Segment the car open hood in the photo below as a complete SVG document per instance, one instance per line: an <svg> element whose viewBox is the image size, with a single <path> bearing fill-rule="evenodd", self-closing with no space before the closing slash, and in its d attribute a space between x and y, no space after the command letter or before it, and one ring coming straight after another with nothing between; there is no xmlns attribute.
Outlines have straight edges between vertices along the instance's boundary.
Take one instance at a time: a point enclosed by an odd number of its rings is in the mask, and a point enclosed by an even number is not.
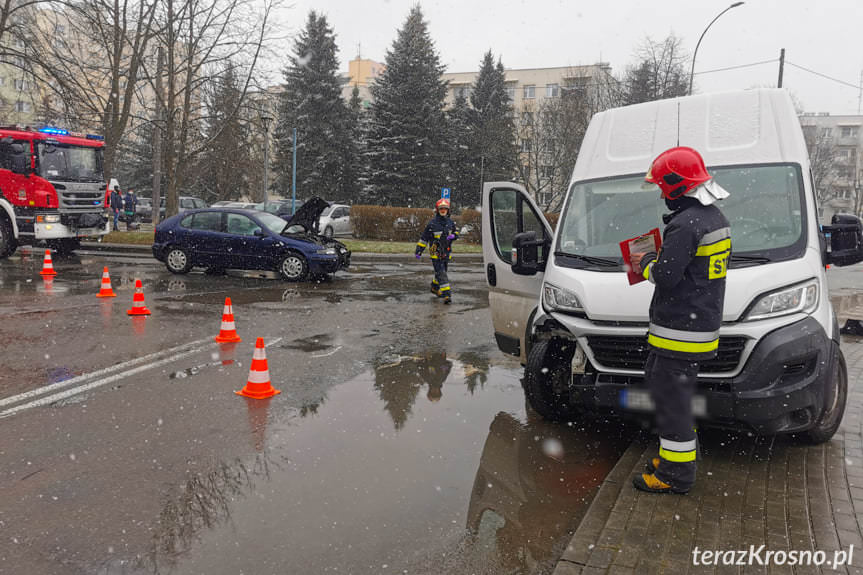
<svg viewBox="0 0 863 575"><path fill-rule="evenodd" d="M318 224L319 218L324 209L329 206L329 203L319 197L313 197L302 205L287 221L287 226L296 225L301 225L308 231L318 235Z"/></svg>

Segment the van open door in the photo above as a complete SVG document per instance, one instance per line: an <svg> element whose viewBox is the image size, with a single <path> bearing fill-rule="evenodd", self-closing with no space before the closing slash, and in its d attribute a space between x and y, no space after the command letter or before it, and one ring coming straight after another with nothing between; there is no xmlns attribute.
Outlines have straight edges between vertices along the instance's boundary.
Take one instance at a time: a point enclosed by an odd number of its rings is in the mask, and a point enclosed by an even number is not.
<svg viewBox="0 0 863 575"><path fill-rule="evenodd" d="M507 182L486 182L483 187L482 208L482 239L484 267L489 288L489 299L496 341L501 351L519 357L522 363L526 362L530 325L538 306L545 264L548 259L553 235L553 230L523 186ZM521 262L516 254L522 254Z"/></svg>

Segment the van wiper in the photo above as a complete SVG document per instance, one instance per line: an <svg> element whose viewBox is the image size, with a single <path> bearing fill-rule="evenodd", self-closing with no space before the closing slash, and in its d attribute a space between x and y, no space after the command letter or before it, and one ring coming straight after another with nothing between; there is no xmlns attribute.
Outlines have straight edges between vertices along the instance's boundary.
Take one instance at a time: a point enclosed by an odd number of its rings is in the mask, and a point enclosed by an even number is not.
<svg viewBox="0 0 863 575"><path fill-rule="evenodd" d="M769 258L764 256L751 256L732 254L731 257L731 263L743 263L749 265L755 265L767 263L773 261Z"/></svg>
<svg viewBox="0 0 863 575"><path fill-rule="evenodd" d="M604 258L593 257L584 255L562 251L555 251L553 255L558 256L575 258L590 264L605 267L617 267L620 265L617 261Z"/></svg>

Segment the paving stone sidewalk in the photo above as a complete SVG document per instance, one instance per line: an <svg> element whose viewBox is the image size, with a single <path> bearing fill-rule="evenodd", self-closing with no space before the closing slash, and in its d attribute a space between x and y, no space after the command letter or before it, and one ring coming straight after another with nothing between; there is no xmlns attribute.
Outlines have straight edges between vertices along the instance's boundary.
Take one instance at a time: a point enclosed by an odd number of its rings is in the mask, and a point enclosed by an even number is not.
<svg viewBox="0 0 863 575"><path fill-rule="evenodd" d="M763 437L719 431L701 433L704 458L700 461L696 486L685 496L644 494L631 487L631 479L657 451L656 437L645 436L631 445L608 475L555 569L554 575L727 573L800 574L835 573L863 575L863 389L863 338L843 336L842 347L848 365L849 387L848 401L841 428L829 443L808 447L788 437ZM755 565L742 567L693 565L693 550L744 550L764 544L766 550L824 551L832 561L834 550L854 547L853 564L834 570L826 566Z"/></svg>

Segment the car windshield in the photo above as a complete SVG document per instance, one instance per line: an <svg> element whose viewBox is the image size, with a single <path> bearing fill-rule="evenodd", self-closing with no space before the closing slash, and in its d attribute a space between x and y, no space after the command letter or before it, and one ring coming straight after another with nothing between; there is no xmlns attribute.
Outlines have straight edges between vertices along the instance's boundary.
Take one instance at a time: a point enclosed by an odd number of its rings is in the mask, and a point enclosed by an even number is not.
<svg viewBox="0 0 863 575"><path fill-rule="evenodd" d="M83 181L102 181L102 149L98 147L84 146L75 146L50 142L39 142L37 147L38 151L38 175L50 180Z"/></svg>
<svg viewBox="0 0 863 575"><path fill-rule="evenodd" d="M752 167L718 167L709 169L718 183L730 193L730 197L717 204L730 223L734 256L757 255L767 261L787 257L803 244L804 217L801 210L802 180L798 165L771 165ZM667 210L657 187L649 191L642 189L643 175L580 182L573 185L559 225L560 229L556 251L562 255L583 256L621 261L619 242L662 226L662 216Z"/></svg>
<svg viewBox="0 0 863 575"><path fill-rule="evenodd" d="M334 207L335 206L327 206L321 213L321 217L327 216L333 211Z"/></svg>
<svg viewBox="0 0 863 575"><path fill-rule="evenodd" d="M267 212L263 212L256 215L257 219L271 232L277 234L281 234L286 226L285 220Z"/></svg>

